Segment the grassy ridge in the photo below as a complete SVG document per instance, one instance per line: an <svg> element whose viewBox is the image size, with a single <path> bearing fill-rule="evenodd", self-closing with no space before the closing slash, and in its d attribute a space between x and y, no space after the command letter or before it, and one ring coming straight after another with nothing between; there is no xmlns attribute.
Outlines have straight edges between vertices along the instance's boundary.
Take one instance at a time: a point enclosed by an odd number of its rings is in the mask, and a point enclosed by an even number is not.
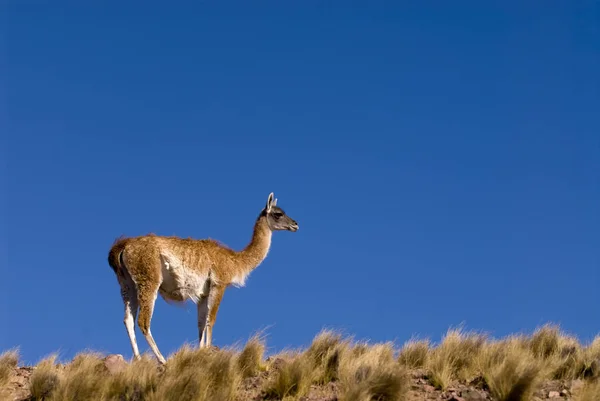
<svg viewBox="0 0 600 401"><path fill-rule="evenodd" d="M52 355L39 362L33 371L28 384L32 400L190 400L242 400L243 382L262 376L258 393L261 399L297 399L307 394L312 385L322 386L333 382L338 400L405 400L411 389L410 375L419 370L436 389L444 390L457 383L482 383L493 399L498 401L529 400L543 382L551 380L582 380L583 384L572 395L571 399L577 401L598 401L600 397L600 335L592 343L584 345L555 326L545 325L530 335L515 335L495 340L483 334L455 329L449 330L438 345L422 339L411 339L398 350L390 343L369 344L352 340L332 331L322 331L305 351L287 351L265 360L265 342L258 335L250 339L242 349L199 349L186 345L169 357L166 366L162 367L149 355L124 366L122 371L110 374L104 366L103 355L82 352L66 365L56 363L56 356ZM0 388L5 389L18 363L18 353L11 349L0 356ZM0 397L7 398L0 390Z"/></svg>

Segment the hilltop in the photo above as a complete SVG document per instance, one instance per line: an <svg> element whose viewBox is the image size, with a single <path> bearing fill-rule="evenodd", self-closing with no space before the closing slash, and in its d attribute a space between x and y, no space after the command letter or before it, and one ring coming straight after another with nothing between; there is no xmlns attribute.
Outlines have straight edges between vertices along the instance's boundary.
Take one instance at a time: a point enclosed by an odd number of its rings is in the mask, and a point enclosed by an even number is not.
<svg viewBox="0 0 600 401"><path fill-rule="evenodd" d="M265 358L265 341L256 334L243 347L198 349L187 344L169 357L165 366L160 366L152 356L146 355L139 361L127 362L119 355L106 356L96 353L81 353L67 363L58 363L54 354L31 367L19 366L18 351L9 350L0 356L0 399L5 400L199 400L309 400L313 401L354 400L399 401L403 400L506 401L553 399L559 400L600 401L600 335L588 344L582 344L553 325L544 325L529 335L518 334L495 340L481 333L450 329L439 344L434 344L425 339L413 339L396 349L392 343L370 343L355 341L332 331L321 331L307 349L287 351Z"/></svg>

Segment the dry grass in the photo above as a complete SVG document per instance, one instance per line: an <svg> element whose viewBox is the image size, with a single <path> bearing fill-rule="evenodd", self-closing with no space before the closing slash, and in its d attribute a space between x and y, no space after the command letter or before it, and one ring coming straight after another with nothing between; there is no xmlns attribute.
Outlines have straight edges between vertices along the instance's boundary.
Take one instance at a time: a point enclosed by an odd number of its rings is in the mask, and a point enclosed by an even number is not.
<svg viewBox="0 0 600 401"><path fill-rule="evenodd" d="M587 378L600 378L600 336L597 336L593 341L582 350L581 357L581 362L579 372L582 377Z"/></svg>
<svg viewBox="0 0 600 401"><path fill-rule="evenodd" d="M267 385L265 392L265 398L270 399L289 400L298 398L306 394L311 383L311 364L309 359L305 354L289 352L291 353L280 354L278 358L281 362L273 379Z"/></svg>
<svg viewBox="0 0 600 401"><path fill-rule="evenodd" d="M125 401L142 400L150 397L155 394L158 386L159 372L157 361L151 355L143 355L140 360L135 360L126 366L124 370L114 375L109 375L104 392L108 400L120 400Z"/></svg>
<svg viewBox="0 0 600 401"><path fill-rule="evenodd" d="M14 371L18 364L19 358L19 354L18 350L14 349L0 354L0 396L3 399L8 397L5 393Z"/></svg>
<svg viewBox="0 0 600 401"><path fill-rule="evenodd" d="M71 363L66 366L59 375L59 379L57 385L52 391L49 399L54 400L65 400L78 399L91 400L99 394L103 392L103 388L107 382L106 378L102 375L103 363L102 365L101 355L94 353L81 353L76 356Z"/></svg>
<svg viewBox="0 0 600 401"><path fill-rule="evenodd" d="M334 331L326 330L319 332L305 351L285 351L265 361L265 341L256 334L238 351L231 349L201 349L186 345L169 357L166 366L160 366L152 355L144 355L141 360L125 364L122 370L111 374L105 367L102 354L89 352L80 354L67 364L58 364L54 354L39 362L33 371L29 381L31 400L53 401L66 399L91 400L155 401L175 399L184 401L235 400L243 388L244 379L258 377L251 381L266 399L297 400L309 394L312 385L322 386L332 382L339 400L398 401L405 399L410 389L410 370L418 369L437 389L446 389L457 384L466 385L473 379L484 383L493 399L500 401L529 400L545 381L553 380L583 383L573 393L573 401L600 400L600 335L586 345L552 325L544 325L529 335L521 334L495 340L479 333L450 328L438 345L426 340L410 339L398 350L389 342L372 344L353 341ZM5 388L13 375L18 362L18 351L13 350L0 354L0 388Z"/></svg>
<svg viewBox="0 0 600 401"><path fill-rule="evenodd" d="M0 354L0 386L4 387L3 386L7 385L14 371L18 364L19 358L19 354L18 350L14 349Z"/></svg>
<svg viewBox="0 0 600 401"><path fill-rule="evenodd" d="M599 379L594 381L585 382L584 385L573 393L572 401L596 401L600 400L600 383Z"/></svg>
<svg viewBox="0 0 600 401"><path fill-rule="evenodd" d="M405 343L399 353L398 362L404 367L413 369L422 368L427 365L430 351L430 347L431 345L429 340L420 340L412 339Z"/></svg>
<svg viewBox="0 0 600 401"><path fill-rule="evenodd" d="M56 365L57 354L52 354L37 364L31 376L29 384L33 400L42 400L49 399L59 383L60 378L59 373L59 369Z"/></svg>
<svg viewBox="0 0 600 401"><path fill-rule="evenodd" d="M302 353L297 352L278 356L278 370L274 378L269 384L265 393L267 398L286 399L297 399L307 394L310 384L323 384L331 382L339 382L340 400L364 400L397 401L402 400L409 388L408 377L404 368L399 365L394 357L395 350L391 343L382 343L371 345L365 343L353 344L350 339L345 339L338 333L325 329L316 336L308 349Z"/></svg>
<svg viewBox="0 0 600 401"><path fill-rule="evenodd" d="M577 339L561 331L559 327L555 325L544 325L536 330L528 341L529 346L536 359L540 360L544 362L544 375L554 379L563 379L570 380L576 378L582 373L583 367L583 354L582 348Z"/></svg>
<svg viewBox="0 0 600 401"><path fill-rule="evenodd" d="M426 366L430 373L430 377L433 385L438 388L443 390L450 386L452 382L457 380L466 381L473 379L480 373L477 369L477 361L479 356L487 342L487 336L474 332L465 332L461 329L450 329L446 334L440 344L436 347L432 349L428 357Z"/></svg>
<svg viewBox="0 0 600 401"><path fill-rule="evenodd" d="M240 371L236 359L236 354L231 350L225 350L215 351L207 348L199 349L186 345L170 357L165 370L157 382L157 389L149 400L165 400L176 395L178 400L185 401L200 401L217 399L222 400L233 400L241 379Z"/></svg>
<svg viewBox="0 0 600 401"><path fill-rule="evenodd" d="M502 341L488 344L482 351L478 358L477 363L479 369L490 389L491 394L499 401L524 401L530 399L541 378L543 363L540 359L536 359L534 352L528 347L525 340L520 336L514 336Z"/></svg>
<svg viewBox="0 0 600 401"><path fill-rule="evenodd" d="M264 370L265 368L263 361L265 350L265 343L263 338L258 335L253 335L249 340L238 356L237 361L241 376L244 378L255 376L260 372Z"/></svg>
<svg viewBox="0 0 600 401"><path fill-rule="evenodd" d="M314 338L310 347L306 350L305 355L310 365L312 372L312 382L318 384L323 384L339 380L339 370L340 360L349 346L349 341L342 338L341 334L335 332L330 330L323 330Z"/></svg>
<svg viewBox="0 0 600 401"><path fill-rule="evenodd" d="M353 348L348 348L342 355L339 368L340 376L340 401L360 400L399 401L403 400L409 389L409 378L404 368L394 360L394 350L391 343L380 343L368 347L360 344Z"/></svg>

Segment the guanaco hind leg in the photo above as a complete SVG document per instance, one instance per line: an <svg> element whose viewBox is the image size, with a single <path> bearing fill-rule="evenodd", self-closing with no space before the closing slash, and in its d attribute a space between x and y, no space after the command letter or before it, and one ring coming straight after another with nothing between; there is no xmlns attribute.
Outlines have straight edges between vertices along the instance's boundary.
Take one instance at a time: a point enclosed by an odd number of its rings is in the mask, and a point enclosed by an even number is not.
<svg viewBox="0 0 600 401"><path fill-rule="evenodd" d="M134 357L140 360L140 356L135 334L135 328L134 323L137 316L138 305L137 296L136 297L132 297L125 301L125 311L124 322L130 341Z"/></svg>
<svg viewBox="0 0 600 401"><path fill-rule="evenodd" d="M200 348L204 347L204 343L206 339L205 334L206 324L208 316L208 295L204 295L200 297L200 298L197 304L198 323L199 343Z"/></svg>
<svg viewBox="0 0 600 401"><path fill-rule="evenodd" d="M153 352L160 363L165 364L166 360L160 352L156 343L151 333L150 326L155 302L157 298L158 288L156 288L150 291L147 289L143 291L138 290L138 298L140 306L138 325L141 331Z"/></svg>
<svg viewBox="0 0 600 401"><path fill-rule="evenodd" d="M218 287L212 287L208 299L208 317L206 322L206 326L203 333L201 341L201 347L208 347L212 345L212 330L214 326L216 319L217 314L226 286L220 286Z"/></svg>
<svg viewBox="0 0 600 401"><path fill-rule="evenodd" d="M138 298L136 286L126 270L124 272L124 277L119 277L119 282L121 289L121 294L124 305L124 323L132 347L133 355L137 360L140 356L135 334L135 326L134 326L138 311L139 304L138 303Z"/></svg>

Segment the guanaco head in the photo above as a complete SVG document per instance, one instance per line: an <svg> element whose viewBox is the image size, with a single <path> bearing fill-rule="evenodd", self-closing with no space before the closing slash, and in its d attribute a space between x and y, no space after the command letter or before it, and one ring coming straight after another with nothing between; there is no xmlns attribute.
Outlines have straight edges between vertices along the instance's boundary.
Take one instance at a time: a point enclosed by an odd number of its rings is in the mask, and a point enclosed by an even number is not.
<svg viewBox="0 0 600 401"><path fill-rule="evenodd" d="M288 216L281 208L276 205L277 201L274 197L274 193L270 193L267 202L266 206L263 212L266 216L269 227L272 231L279 230L286 230L294 232L298 230L298 225L296 221Z"/></svg>

